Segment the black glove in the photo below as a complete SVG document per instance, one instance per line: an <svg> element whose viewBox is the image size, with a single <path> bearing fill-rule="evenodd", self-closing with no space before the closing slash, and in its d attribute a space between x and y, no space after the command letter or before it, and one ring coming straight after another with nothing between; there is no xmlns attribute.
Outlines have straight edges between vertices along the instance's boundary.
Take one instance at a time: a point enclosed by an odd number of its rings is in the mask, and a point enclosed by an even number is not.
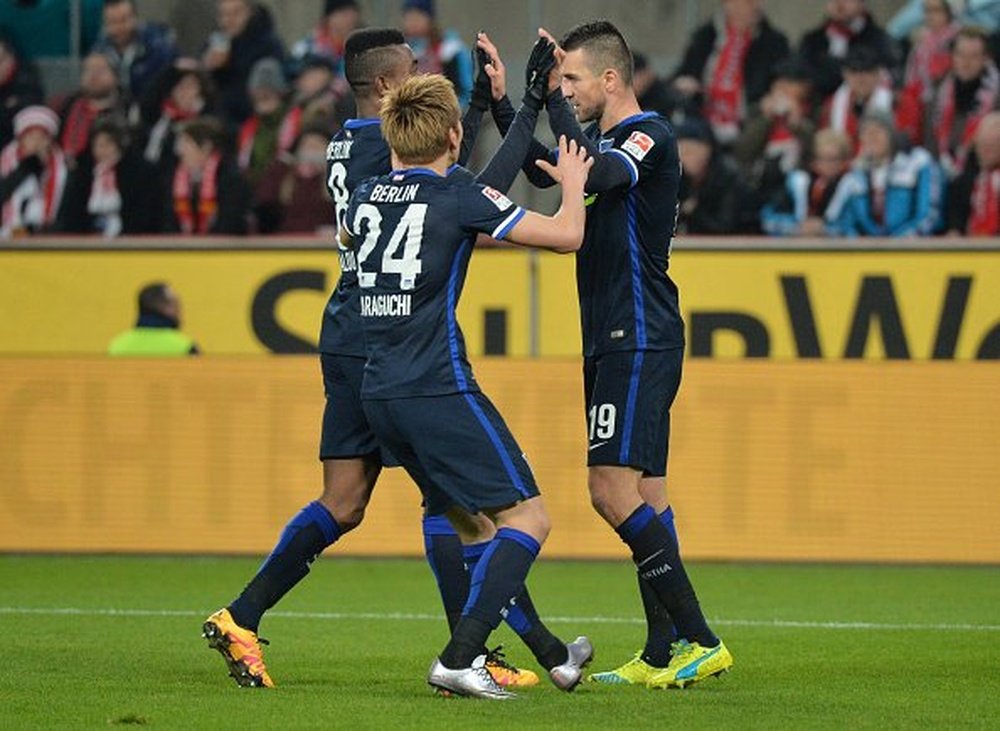
<svg viewBox="0 0 1000 731"><path fill-rule="evenodd" d="M521 103L529 106L537 111L541 109L548 95L549 76L556 63L555 56L555 45L543 37L536 41L526 66L526 82L525 93Z"/></svg>
<svg viewBox="0 0 1000 731"><path fill-rule="evenodd" d="M484 68L491 60L488 54L482 49L477 46L472 49L473 58L476 74L470 101L470 106L481 111L487 110L492 102L492 87L491 80Z"/></svg>

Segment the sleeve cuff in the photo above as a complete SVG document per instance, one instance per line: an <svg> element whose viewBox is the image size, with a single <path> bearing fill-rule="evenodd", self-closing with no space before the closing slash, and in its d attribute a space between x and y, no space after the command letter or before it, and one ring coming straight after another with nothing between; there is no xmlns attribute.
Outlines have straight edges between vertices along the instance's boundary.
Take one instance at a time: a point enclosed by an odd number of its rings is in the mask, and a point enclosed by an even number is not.
<svg viewBox="0 0 1000 731"><path fill-rule="evenodd" d="M526 212L522 207L516 206L513 212L498 225L494 230L491 235L493 239L502 240L506 236L523 217Z"/></svg>

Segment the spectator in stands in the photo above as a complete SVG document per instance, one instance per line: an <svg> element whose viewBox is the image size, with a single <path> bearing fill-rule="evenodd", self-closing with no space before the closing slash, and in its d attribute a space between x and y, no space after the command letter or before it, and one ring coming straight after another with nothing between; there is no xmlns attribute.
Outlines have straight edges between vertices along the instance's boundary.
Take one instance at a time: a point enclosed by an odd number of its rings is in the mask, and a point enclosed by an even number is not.
<svg viewBox="0 0 1000 731"><path fill-rule="evenodd" d="M800 56L813 70L814 87L819 103L823 102L838 89L842 82L841 68L850 50L863 46L873 53L882 67L895 74L899 63L898 52L895 42L877 24L868 11L865 0L827 0L827 16L822 25L804 35L800 44Z"/></svg>
<svg viewBox="0 0 1000 731"><path fill-rule="evenodd" d="M813 140L811 159L808 169L794 170L786 177L784 190L761 210L761 224L765 233L778 236L789 235L820 236L826 232L826 220L836 218L837 212L832 205L839 183L849 169L854 152L853 142L844 133L829 129L819 130Z"/></svg>
<svg viewBox="0 0 1000 731"><path fill-rule="evenodd" d="M82 63L80 89L68 98L62 108L62 129L60 137L61 147L71 168L75 164L76 158L85 153L88 147L91 129L95 121L101 116L126 115L126 103L122 96L118 81L117 71L111 58L101 53L90 53Z"/></svg>
<svg viewBox="0 0 1000 731"><path fill-rule="evenodd" d="M967 234L973 236L1000 236L1000 112L992 112L981 120L975 135L974 152L965 170L948 190L947 222L946 228L952 235Z"/></svg>
<svg viewBox="0 0 1000 731"><path fill-rule="evenodd" d="M80 158L81 162L70 175L60 212L57 228L62 231L83 234L98 234L106 238L113 238L123 234L159 233L160 229L161 199L160 182L154 168L129 147L129 131L126 121L108 116L95 122L91 136L89 156Z"/></svg>
<svg viewBox="0 0 1000 731"><path fill-rule="evenodd" d="M947 0L951 13L961 26L978 26L990 32L1000 29L1000 0ZM910 0L888 23L886 29L892 37L900 41L906 40L915 31L928 20L927 10L931 4L924 0Z"/></svg>
<svg viewBox="0 0 1000 731"><path fill-rule="evenodd" d="M217 0L219 30L212 33L203 56L203 63L210 73L220 95L222 113L231 125L239 125L251 115L252 109L247 90L247 84L252 68L262 58L272 58L282 61L284 57L283 45L276 33L271 13L263 6L251 0Z"/></svg>
<svg viewBox="0 0 1000 731"><path fill-rule="evenodd" d="M740 135L733 146L733 154L739 164L745 180L757 191L763 200L770 200L772 196L783 188L787 175L802 165L811 148L816 125L809 116L811 87L808 69L802 63L789 59L775 67L775 78L768 93L751 112Z"/></svg>
<svg viewBox="0 0 1000 731"><path fill-rule="evenodd" d="M260 233L311 233L333 225L334 209L325 186L326 160L326 150L331 136L328 128L321 127L306 127L299 137L291 155L283 155L270 166L257 187L255 209Z"/></svg>
<svg viewBox="0 0 1000 731"><path fill-rule="evenodd" d="M163 25L144 22L139 19L134 0L105 0L103 10L103 34L92 50L108 55L118 68L120 87L128 90L131 97L138 98L158 74L178 56L171 29Z"/></svg>
<svg viewBox="0 0 1000 731"><path fill-rule="evenodd" d="M952 55L952 68L937 89L928 105L922 109L918 122L911 120L900 120L900 127L908 130L916 127L922 130L923 143L931 153L935 155L949 178L954 178L961 174L978 125L985 116L996 108L1000 91L1000 75L988 52L987 38L981 29L964 28L955 37Z"/></svg>
<svg viewBox="0 0 1000 731"><path fill-rule="evenodd" d="M109 345L108 353L112 356L135 356L158 357L198 355L200 351L194 341L180 331L182 310L180 299L174 290L165 282L157 282L144 287L140 292L138 298L139 315L135 327L115 337Z"/></svg>
<svg viewBox="0 0 1000 731"><path fill-rule="evenodd" d="M55 223L65 187L68 173L65 160L56 140L58 129L58 119L54 112L43 106L37 105L24 108L14 118L15 138L0 153L0 239L44 231L51 228Z"/></svg>
<svg viewBox="0 0 1000 731"><path fill-rule="evenodd" d="M865 45L851 49L843 65L844 81L824 105L821 114L821 127L828 127L846 134L852 139L856 149L860 146L859 123L862 116L868 112L891 113L893 108L893 97L890 78L878 55Z"/></svg>
<svg viewBox="0 0 1000 731"><path fill-rule="evenodd" d="M143 157L157 168L159 174L167 174L173 171L176 163L175 143L180 127L185 123L197 117L211 115L215 112L214 91L210 80L194 59L182 58L177 60L155 80L142 105L142 117L145 133L142 143Z"/></svg>
<svg viewBox="0 0 1000 731"><path fill-rule="evenodd" d="M470 51L457 32L451 29L444 30L437 24L435 0L404 0L402 7L403 17L403 33L418 62L418 71L422 73L441 73L452 82L460 103L464 108L470 100L473 81L473 71Z"/></svg>
<svg viewBox="0 0 1000 731"><path fill-rule="evenodd" d="M296 73L303 62L310 57L323 57L332 61L336 75L342 79L344 75L343 66L344 45L348 36L361 25L360 11L356 0L324 0L324 14L310 35L293 44L291 54Z"/></svg>
<svg viewBox="0 0 1000 731"><path fill-rule="evenodd" d="M304 127L312 126L339 127L345 117L343 106L345 100L344 93L350 90L347 86L341 88L342 77L338 77L333 63L329 58L322 56L312 56L304 58L298 65L299 72L294 81L294 92L291 106L288 112L290 129L293 130L293 137L298 135Z"/></svg>
<svg viewBox="0 0 1000 731"><path fill-rule="evenodd" d="M12 41L0 33L0 150L13 140L13 121L16 114L25 107L42 103L43 93L37 70L32 62L20 57Z"/></svg>
<svg viewBox="0 0 1000 731"><path fill-rule="evenodd" d="M684 98L678 93L663 79L658 76L655 70L650 66L648 58L640 52L633 53L634 68L632 84L639 104L643 110L656 112L669 119L681 108Z"/></svg>
<svg viewBox="0 0 1000 731"><path fill-rule="evenodd" d="M254 112L241 126L238 138L238 163L251 186L255 186L265 171L277 157L279 153L288 152L293 144L298 130L293 127L294 119L287 115L286 99L288 88L281 65L275 58L265 58L257 62L252 71L248 83L248 89Z"/></svg>
<svg viewBox="0 0 1000 731"><path fill-rule="evenodd" d="M235 162L222 153L223 128L220 123L210 118L197 118L185 124L178 138L178 163L171 179L169 200L166 206L165 230L192 235L218 234L243 235L247 233L250 198L249 189Z"/></svg>
<svg viewBox="0 0 1000 731"><path fill-rule="evenodd" d="M937 231L941 222L942 183L938 166L926 150L917 146L906 152L897 148L895 122L892 114L869 111L861 121L861 153L852 169L839 184L833 204L834 212L828 220L828 230L835 236L858 236L909 237L931 235Z"/></svg>
<svg viewBox="0 0 1000 731"><path fill-rule="evenodd" d="M738 136L748 107L757 103L769 90L774 64L789 56L790 50L786 36L770 24L763 11L763 0L721 0L722 11L715 19L695 31L672 81L673 88L686 97L700 96L703 114L712 126L717 142L729 146Z"/></svg>
<svg viewBox="0 0 1000 731"><path fill-rule="evenodd" d="M682 171L679 195L678 231L689 234L750 234L759 232L756 196L741 178L738 170L719 150L710 126L705 120L689 118L675 128Z"/></svg>

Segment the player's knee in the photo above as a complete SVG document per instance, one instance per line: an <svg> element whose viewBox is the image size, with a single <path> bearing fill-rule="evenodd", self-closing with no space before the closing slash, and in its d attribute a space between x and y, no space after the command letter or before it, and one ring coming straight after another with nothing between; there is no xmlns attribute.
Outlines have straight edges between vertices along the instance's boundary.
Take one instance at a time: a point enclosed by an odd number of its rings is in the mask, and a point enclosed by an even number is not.
<svg viewBox="0 0 1000 731"><path fill-rule="evenodd" d="M359 526L364 518L367 501L356 497L350 497L340 496L336 498L325 495L319 500L331 514L343 533L350 531Z"/></svg>

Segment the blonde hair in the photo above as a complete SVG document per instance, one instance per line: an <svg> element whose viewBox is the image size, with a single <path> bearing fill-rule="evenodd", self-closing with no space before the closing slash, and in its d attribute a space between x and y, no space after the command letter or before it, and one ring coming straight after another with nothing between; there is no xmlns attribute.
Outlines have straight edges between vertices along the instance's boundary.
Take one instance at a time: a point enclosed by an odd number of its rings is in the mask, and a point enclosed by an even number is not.
<svg viewBox="0 0 1000 731"><path fill-rule="evenodd" d="M398 86L388 91L381 101L380 114L383 136L400 161L407 164L426 164L434 161L449 149L449 131L460 126L460 109L453 85L443 75L425 75L411 76Z"/></svg>
<svg viewBox="0 0 1000 731"><path fill-rule="evenodd" d="M836 148L841 158L848 161L853 155L854 150L852 141L847 135L840 131L828 127L820 130L815 135L813 141L813 152L826 145Z"/></svg>

